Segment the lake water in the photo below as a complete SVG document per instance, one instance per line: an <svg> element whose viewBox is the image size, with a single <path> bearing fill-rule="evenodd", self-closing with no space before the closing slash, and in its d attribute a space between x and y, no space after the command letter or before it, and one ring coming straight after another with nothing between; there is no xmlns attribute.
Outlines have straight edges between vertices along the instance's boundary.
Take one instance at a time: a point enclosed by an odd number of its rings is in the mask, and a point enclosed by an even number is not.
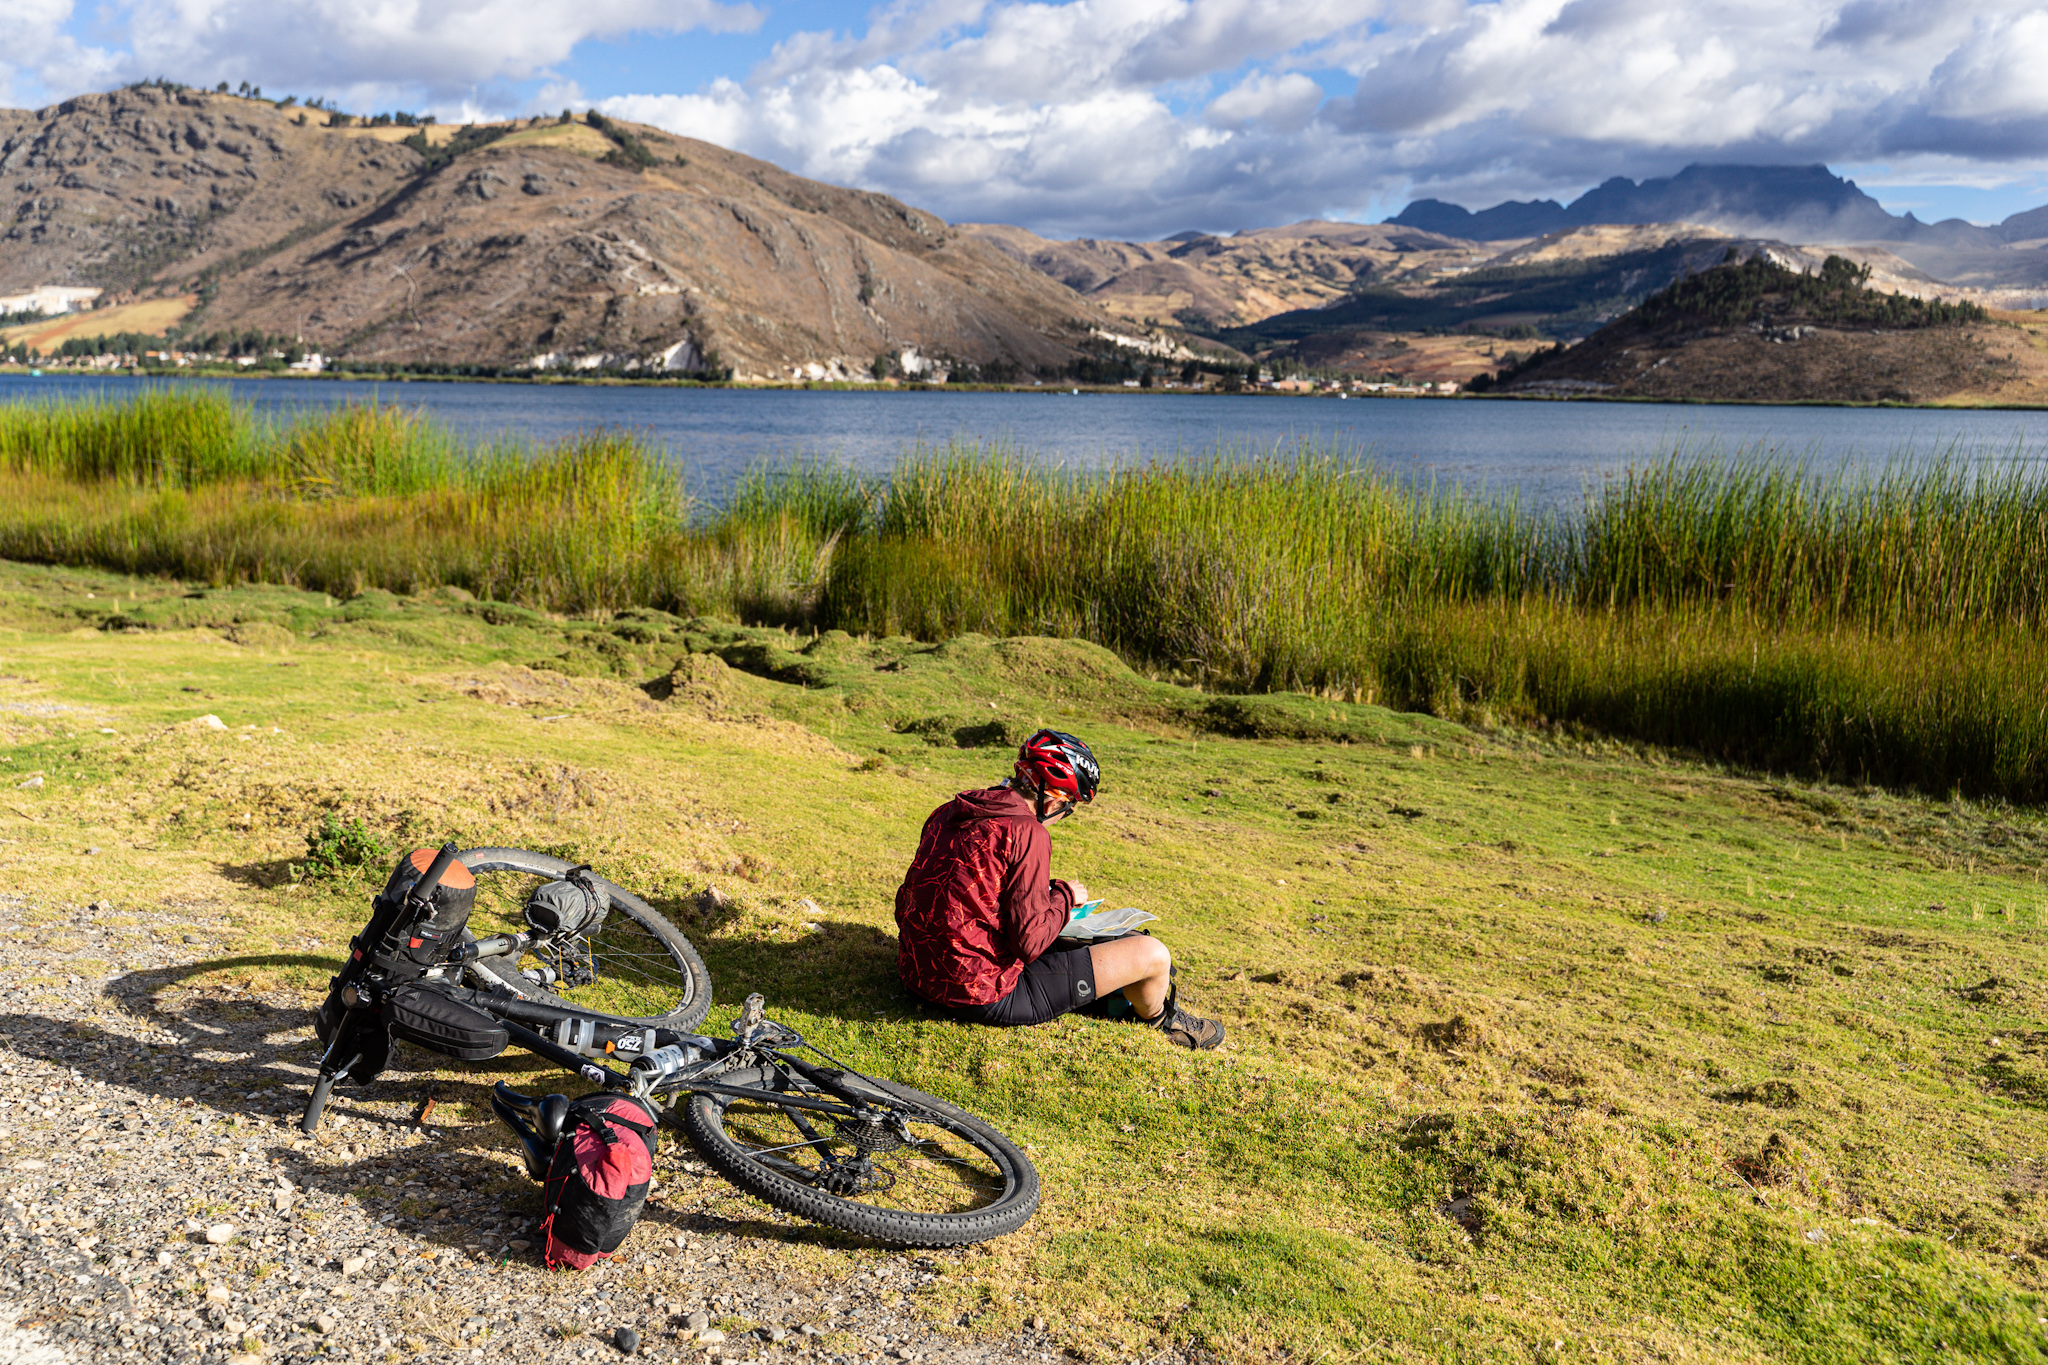
<svg viewBox="0 0 2048 1365"><path fill-rule="evenodd" d="M160 383L215 385L264 412L282 414L354 400L418 406L466 437L514 436L544 442L594 427L615 426L639 432L670 453L693 494L716 499L749 465L798 455L832 457L880 473L912 446L958 438L1001 442L1036 459L1082 466L1204 455L1218 449L1254 454L1310 442L1368 458L1405 477L1451 483L1490 494L1515 493L1528 505L1571 505L1606 473L1663 455L1680 443L1695 449L1768 452L1771 458L1825 468L1923 461L1949 455L1987 464L2048 468L2048 413L1980 411L1159 394L804 391L285 379L154 381L116 376L0 376L0 402L39 397L128 396Z"/></svg>

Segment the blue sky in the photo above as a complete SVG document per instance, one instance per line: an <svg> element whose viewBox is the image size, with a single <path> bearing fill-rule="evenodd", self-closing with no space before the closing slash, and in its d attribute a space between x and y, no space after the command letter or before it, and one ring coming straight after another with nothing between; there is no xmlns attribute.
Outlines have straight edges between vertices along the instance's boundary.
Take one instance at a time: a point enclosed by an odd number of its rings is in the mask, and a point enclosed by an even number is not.
<svg viewBox="0 0 2048 1365"><path fill-rule="evenodd" d="M1507 198L1570 197L1610 175L1668 175L1691 161L1827 163L1896 211L1990 223L2048 200L2048 10L2038 3L1985 0L1966 10L1915 0L1719 0L1713 5L1594 0L899 0L873 7L788 0L379 0L8 0L10 43L0 53L0 99L28 105L159 73L193 83L250 80L272 94L322 95L355 110L406 108L462 119L589 105L732 146L818 178L881 189L955 220L1013 221L1052 235L1151 236L1185 228L1224 231L1319 216L1372 222L1425 194L1479 207Z"/></svg>

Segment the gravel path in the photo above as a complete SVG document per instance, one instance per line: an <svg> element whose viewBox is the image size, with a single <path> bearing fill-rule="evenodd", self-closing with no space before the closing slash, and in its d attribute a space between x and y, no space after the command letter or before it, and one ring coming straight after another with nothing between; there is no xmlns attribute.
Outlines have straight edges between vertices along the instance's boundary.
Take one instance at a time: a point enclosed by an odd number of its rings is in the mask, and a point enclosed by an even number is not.
<svg viewBox="0 0 2048 1365"><path fill-rule="evenodd" d="M1004 1340L934 1331L909 1302L954 1253L861 1255L850 1278L785 1265L777 1241L692 1207L711 1177L675 1135L665 1133L656 1198L618 1260L581 1275L542 1270L529 1237L536 1190L516 1165L510 1139L479 1123L446 1129L411 1122L422 1087L395 1070L364 1094L337 1101L316 1138L296 1131L313 1053L305 1004L216 986L184 987L193 964L217 951L220 929L179 913L94 907L61 909L55 923L15 933L14 970L0 985L0 1365L143 1361L219 1365L324 1360L596 1360L620 1355L619 1328L637 1333L639 1354L658 1360L763 1359L1048 1362L1057 1351L1039 1331ZM19 924L26 904L0 896L0 922ZM774 1216L747 1204L756 1224Z"/></svg>

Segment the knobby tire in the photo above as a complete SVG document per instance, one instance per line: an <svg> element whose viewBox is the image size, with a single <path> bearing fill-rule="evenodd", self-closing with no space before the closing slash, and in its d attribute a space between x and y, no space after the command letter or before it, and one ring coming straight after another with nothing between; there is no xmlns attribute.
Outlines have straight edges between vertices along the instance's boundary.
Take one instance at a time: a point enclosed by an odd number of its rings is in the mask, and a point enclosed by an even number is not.
<svg viewBox="0 0 2048 1365"><path fill-rule="evenodd" d="M943 1198L946 1185L961 1191L963 1199L988 1199L976 1207L948 1213L881 1206L833 1193L802 1178L806 1164L815 1169L820 1160L773 1098L778 1086L808 1094L822 1094L799 1077L764 1067L733 1071L715 1077L721 1085L760 1090L759 1103L729 1095L691 1094L670 1113L708 1163L736 1185L787 1213L887 1243L916 1246L946 1246L985 1241L1014 1231L1030 1218L1039 1201L1039 1179L1030 1161L1015 1145L980 1118L934 1097L887 1080L844 1077L845 1084L906 1115L915 1133L944 1133L952 1150L970 1149L986 1169L952 1156L877 1154L879 1162L899 1171L899 1179L928 1182L927 1189ZM787 1131L779 1143L756 1144L736 1139L729 1130L728 1113L734 1104L751 1105L740 1125L757 1136L780 1120ZM816 1128L831 1136L834 1128L828 1116L807 1114ZM842 1138L828 1144L847 1153L853 1144ZM796 1148L786 1155L769 1150L784 1143Z"/></svg>

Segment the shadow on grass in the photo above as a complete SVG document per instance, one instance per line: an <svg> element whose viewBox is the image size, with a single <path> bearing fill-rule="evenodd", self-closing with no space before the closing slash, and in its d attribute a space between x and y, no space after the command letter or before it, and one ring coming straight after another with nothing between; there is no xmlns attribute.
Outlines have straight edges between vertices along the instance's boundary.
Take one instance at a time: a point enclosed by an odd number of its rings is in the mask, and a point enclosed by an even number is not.
<svg viewBox="0 0 2048 1365"><path fill-rule="evenodd" d="M302 855L295 859L278 859L239 864L225 863L218 865L219 872L228 881L261 889L272 889L286 885L295 880L291 872L295 864L303 864L306 858Z"/></svg>
<svg viewBox="0 0 2048 1365"><path fill-rule="evenodd" d="M771 1019L778 1009L798 1011L822 1019L864 1023L948 1018L945 1012L908 993L896 973L897 938L872 925L842 920L820 920L818 929L781 941L781 936L734 938L692 934L691 938L711 971L716 1005L737 1007L751 991L762 993Z"/></svg>

